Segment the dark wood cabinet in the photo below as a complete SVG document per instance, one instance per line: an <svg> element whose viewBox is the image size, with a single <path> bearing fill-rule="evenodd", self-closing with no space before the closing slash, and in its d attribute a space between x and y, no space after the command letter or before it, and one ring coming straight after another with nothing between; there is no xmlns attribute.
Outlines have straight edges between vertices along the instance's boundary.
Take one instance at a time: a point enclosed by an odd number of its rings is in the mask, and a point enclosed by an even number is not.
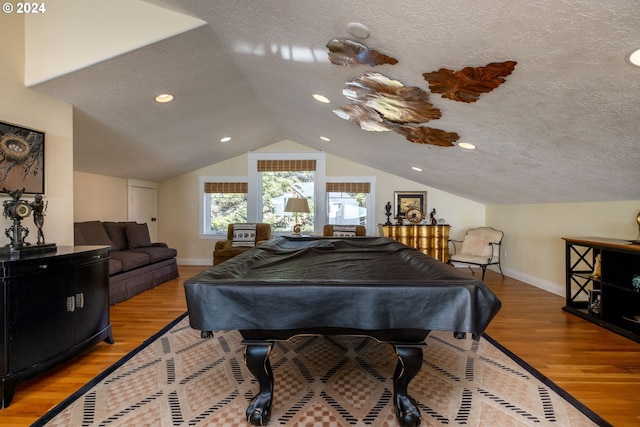
<svg viewBox="0 0 640 427"><path fill-rule="evenodd" d="M111 328L109 321L109 298L108 279L109 255L107 247L78 246L74 247L58 247L55 252L28 255L19 259L0 258L0 276L2 291L0 298L0 311L2 318L0 332L0 388L2 408L7 407L13 396L17 383L58 364L91 345L103 340L113 344Z"/></svg>
<svg viewBox="0 0 640 427"><path fill-rule="evenodd" d="M614 331L640 343L640 291L632 286L632 278L640 273L640 245L623 240L596 238L563 238L566 242L566 304L564 310Z"/></svg>

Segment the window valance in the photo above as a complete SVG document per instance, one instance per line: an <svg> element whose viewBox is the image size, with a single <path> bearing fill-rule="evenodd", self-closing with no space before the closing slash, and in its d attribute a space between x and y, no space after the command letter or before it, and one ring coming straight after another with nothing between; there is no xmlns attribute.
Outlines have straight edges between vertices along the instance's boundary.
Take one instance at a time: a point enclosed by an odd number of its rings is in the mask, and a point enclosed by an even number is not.
<svg viewBox="0 0 640 427"><path fill-rule="evenodd" d="M359 193L370 193L371 189L371 184L368 182L331 182L326 184L326 191L329 192Z"/></svg>
<svg viewBox="0 0 640 427"><path fill-rule="evenodd" d="M257 160L257 168L258 172L273 172L296 171L316 171L316 160Z"/></svg>
<svg viewBox="0 0 640 427"><path fill-rule="evenodd" d="M204 182L204 189L205 193L248 193L248 183L244 182Z"/></svg>

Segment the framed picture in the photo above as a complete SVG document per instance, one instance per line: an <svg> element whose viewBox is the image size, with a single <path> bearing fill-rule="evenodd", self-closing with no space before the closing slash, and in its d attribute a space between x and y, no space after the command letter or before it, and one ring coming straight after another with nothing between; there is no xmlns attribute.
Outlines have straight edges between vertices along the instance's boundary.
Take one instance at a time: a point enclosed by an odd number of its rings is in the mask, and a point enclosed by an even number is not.
<svg viewBox="0 0 640 427"><path fill-rule="evenodd" d="M417 209L424 215L427 207L426 203L427 195L427 191L394 191L395 207L394 214L404 219L408 210Z"/></svg>
<svg viewBox="0 0 640 427"><path fill-rule="evenodd" d="M16 191L24 189L24 193L39 194L44 194L44 133L42 132L10 124L0 122L0 190Z"/></svg>

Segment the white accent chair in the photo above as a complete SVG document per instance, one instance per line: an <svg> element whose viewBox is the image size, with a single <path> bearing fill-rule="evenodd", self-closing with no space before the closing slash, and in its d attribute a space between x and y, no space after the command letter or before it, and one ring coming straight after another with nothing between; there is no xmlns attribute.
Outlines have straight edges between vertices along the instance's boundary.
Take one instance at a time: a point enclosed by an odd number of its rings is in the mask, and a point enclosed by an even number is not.
<svg viewBox="0 0 640 427"><path fill-rule="evenodd" d="M452 249L448 263L452 264L456 263L465 264L470 268L473 274L472 264L482 268L482 281L484 278L487 266L492 265L497 265L503 278L504 276L500 263L502 242L504 233L491 227L479 227L467 230L463 241L450 239L449 240Z"/></svg>

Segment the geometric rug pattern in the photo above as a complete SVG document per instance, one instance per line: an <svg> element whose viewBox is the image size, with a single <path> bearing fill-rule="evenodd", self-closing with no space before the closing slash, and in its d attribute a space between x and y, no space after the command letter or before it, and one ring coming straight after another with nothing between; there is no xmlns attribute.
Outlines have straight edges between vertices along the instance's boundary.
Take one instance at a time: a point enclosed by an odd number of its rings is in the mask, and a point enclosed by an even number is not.
<svg viewBox="0 0 640 427"><path fill-rule="evenodd" d="M232 427L249 425L244 418L248 402L258 390L257 383L244 364L242 338L237 331L215 333L212 339L200 339L200 332L189 327L188 318L184 317L160 335L149 341L128 359L44 416L34 426L60 427L65 426L203 426ZM455 339L451 333L432 332L426 340L423 367L409 385L409 393L418 403L422 417L421 426L604 426L608 424L542 379L535 372L525 368L488 339ZM275 344L269 357L273 368L275 383L270 426L310 426L325 427L358 426L398 426L392 400L392 376L397 359L392 346L366 337L348 336L303 336Z"/></svg>

